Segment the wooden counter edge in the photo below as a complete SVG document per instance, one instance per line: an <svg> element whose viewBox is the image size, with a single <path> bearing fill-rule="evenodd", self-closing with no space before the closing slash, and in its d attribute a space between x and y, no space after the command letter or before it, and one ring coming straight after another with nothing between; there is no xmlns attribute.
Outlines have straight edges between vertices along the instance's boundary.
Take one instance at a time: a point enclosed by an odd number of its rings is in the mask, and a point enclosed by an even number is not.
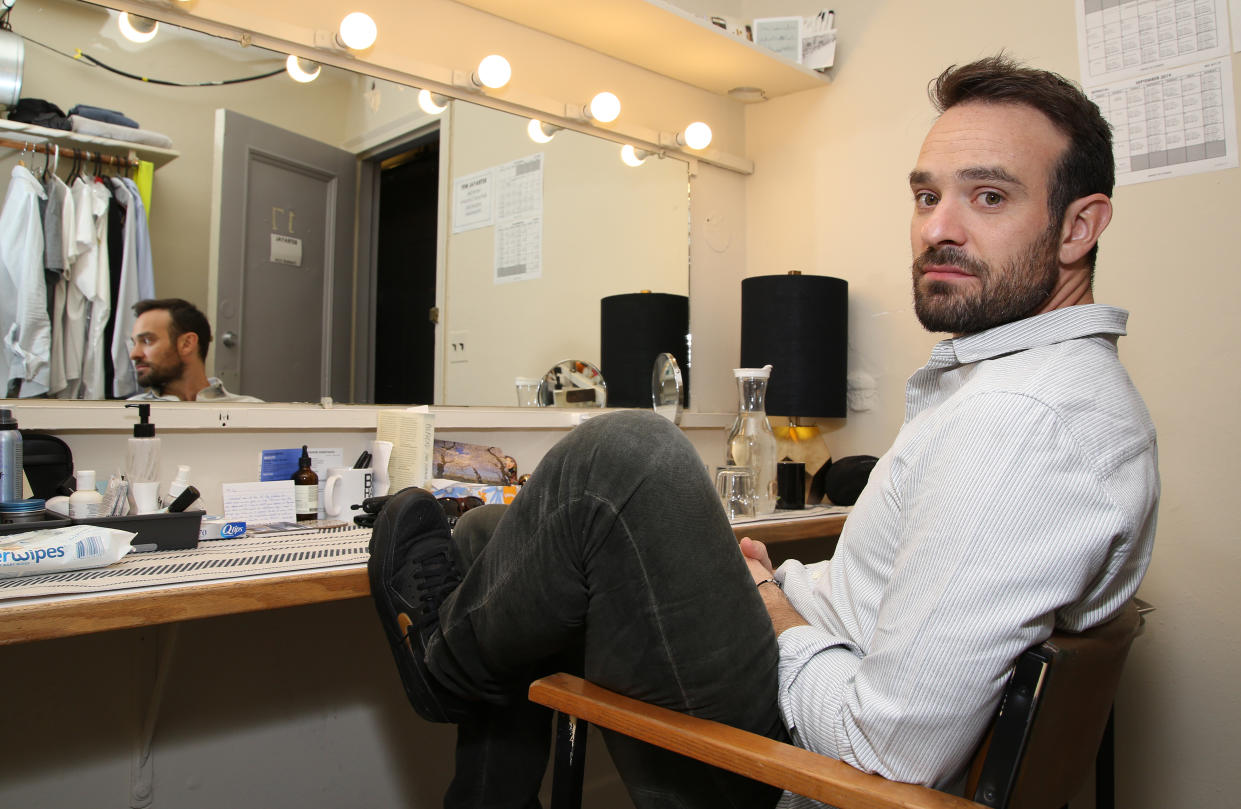
<svg viewBox="0 0 1241 809"><path fill-rule="evenodd" d="M843 528L848 514L838 513L760 523L745 523L732 526L736 538L748 537L770 544L805 539L829 537L838 535Z"/></svg>
<svg viewBox="0 0 1241 809"><path fill-rule="evenodd" d="M225 580L151 590L139 590L28 604L0 605L0 645L86 634L97 632L346 599L370 595L365 568L350 567L308 571L286 576Z"/></svg>

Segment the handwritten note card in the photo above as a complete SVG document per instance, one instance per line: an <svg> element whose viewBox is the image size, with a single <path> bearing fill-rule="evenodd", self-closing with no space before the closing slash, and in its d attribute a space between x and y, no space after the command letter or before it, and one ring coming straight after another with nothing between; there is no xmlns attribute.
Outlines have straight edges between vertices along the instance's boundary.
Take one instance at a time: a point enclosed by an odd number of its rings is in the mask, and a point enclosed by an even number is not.
<svg viewBox="0 0 1241 809"><path fill-rule="evenodd" d="M802 18L798 17L772 17L753 20L753 32L754 42L793 62L801 63Z"/></svg>
<svg viewBox="0 0 1241 809"><path fill-rule="evenodd" d="M222 485L225 516L230 520L238 520L253 523L296 522L296 515L294 497L294 485L291 479L278 481L239 483L226 483Z"/></svg>

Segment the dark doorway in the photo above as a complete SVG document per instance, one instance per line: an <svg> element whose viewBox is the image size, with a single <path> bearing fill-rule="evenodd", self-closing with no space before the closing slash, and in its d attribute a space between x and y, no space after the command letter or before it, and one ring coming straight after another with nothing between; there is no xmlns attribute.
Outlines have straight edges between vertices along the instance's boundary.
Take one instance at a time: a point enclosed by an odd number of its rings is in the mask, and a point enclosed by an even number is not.
<svg viewBox="0 0 1241 809"><path fill-rule="evenodd" d="M376 258L374 402L380 404L431 404L434 398L434 376L436 277L436 235L439 175L439 134L437 130L380 158L379 196Z"/></svg>

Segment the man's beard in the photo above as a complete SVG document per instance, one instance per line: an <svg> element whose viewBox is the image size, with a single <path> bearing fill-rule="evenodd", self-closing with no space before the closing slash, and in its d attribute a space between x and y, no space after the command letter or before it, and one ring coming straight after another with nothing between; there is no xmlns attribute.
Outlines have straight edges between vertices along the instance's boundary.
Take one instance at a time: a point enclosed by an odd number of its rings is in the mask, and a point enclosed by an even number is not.
<svg viewBox="0 0 1241 809"><path fill-rule="evenodd" d="M146 388L151 388L162 391L165 386L181 378L184 372L185 364L178 356L173 362L159 366L151 365L144 371L137 371L137 381L140 386Z"/></svg>
<svg viewBox="0 0 1241 809"><path fill-rule="evenodd" d="M1054 290L1059 276L1058 247L1059 227L1049 227L998 273L987 263L972 257L960 248L953 246L930 247L913 261L913 283L915 310L918 319L928 331L958 334L972 334L1027 317L1046 301ZM919 283L922 269L929 265L953 265L973 275L979 282L976 288L962 289L967 282L929 281L924 288Z"/></svg>

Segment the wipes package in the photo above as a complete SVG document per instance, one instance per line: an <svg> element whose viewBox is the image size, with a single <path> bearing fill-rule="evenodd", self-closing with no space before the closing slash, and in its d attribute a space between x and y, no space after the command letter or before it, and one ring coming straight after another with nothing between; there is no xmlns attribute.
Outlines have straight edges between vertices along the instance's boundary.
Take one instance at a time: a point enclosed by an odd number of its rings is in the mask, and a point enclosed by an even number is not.
<svg viewBox="0 0 1241 809"><path fill-rule="evenodd" d="M90 525L78 525L54 529L39 530L0 537L0 577L24 576L106 566L116 562L132 549L131 543L134 533Z"/></svg>

